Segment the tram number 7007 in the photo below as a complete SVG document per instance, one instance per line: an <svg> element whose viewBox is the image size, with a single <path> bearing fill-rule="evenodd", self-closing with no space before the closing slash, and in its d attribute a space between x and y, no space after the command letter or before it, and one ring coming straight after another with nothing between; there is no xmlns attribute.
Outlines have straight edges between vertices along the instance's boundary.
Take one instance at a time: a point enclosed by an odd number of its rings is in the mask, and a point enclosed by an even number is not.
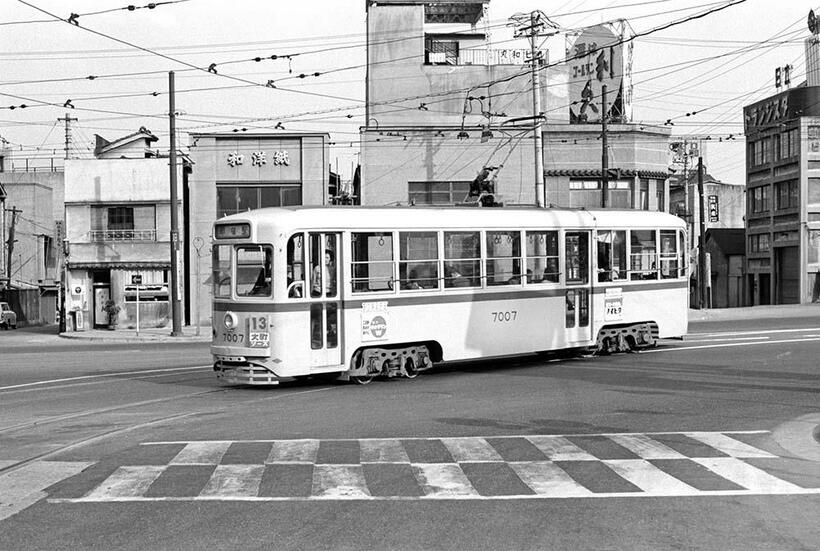
<svg viewBox="0 0 820 551"><path fill-rule="evenodd" d="M493 322L496 323L508 322L515 321L517 316L517 311L513 310L514 311L499 311L491 312Z"/></svg>

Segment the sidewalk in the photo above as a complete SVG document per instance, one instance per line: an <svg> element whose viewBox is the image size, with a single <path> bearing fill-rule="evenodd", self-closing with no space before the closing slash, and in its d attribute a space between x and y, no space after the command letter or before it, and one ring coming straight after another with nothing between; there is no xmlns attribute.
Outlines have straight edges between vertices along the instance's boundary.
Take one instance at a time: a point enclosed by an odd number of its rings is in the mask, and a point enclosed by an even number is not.
<svg viewBox="0 0 820 551"><path fill-rule="evenodd" d="M183 326L181 336L171 336L171 326L161 328L141 328L138 335L135 329L118 328L117 330L89 329L82 331L69 331L58 334L62 338L83 340L90 341L119 343L160 342L188 343L195 342L207 343L211 341L211 326L201 326L199 330L200 336L196 335L196 326Z"/></svg>
<svg viewBox="0 0 820 551"><path fill-rule="evenodd" d="M756 319L776 319L806 317L816 316L820 322L820 304L807 304L805 305L773 305L748 307L713 309L689 309L689 322L702 322Z"/></svg>

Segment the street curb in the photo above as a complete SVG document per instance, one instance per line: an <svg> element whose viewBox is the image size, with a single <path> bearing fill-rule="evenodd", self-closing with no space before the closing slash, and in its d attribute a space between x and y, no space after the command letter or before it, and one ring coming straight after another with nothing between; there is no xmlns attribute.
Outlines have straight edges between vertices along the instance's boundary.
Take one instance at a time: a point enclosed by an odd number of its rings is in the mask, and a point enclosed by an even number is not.
<svg viewBox="0 0 820 551"><path fill-rule="evenodd" d="M103 337L80 335L76 335L68 333L60 333L58 336L65 339L86 341L91 342L126 343L143 343L147 342L160 343L209 343L211 339L206 337L186 336L181 337L161 336L155 336L149 335L137 337L136 336L110 337Z"/></svg>

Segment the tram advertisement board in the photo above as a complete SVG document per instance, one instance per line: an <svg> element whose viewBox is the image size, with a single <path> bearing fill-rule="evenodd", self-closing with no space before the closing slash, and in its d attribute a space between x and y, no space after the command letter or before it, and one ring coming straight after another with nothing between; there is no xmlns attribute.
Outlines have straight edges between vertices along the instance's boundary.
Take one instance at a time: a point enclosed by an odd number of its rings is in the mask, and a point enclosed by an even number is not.
<svg viewBox="0 0 820 551"><path fill-rule="evenodd" d="M605 321L616 321L622 319L622 313L623 297L621 288L607 288L605 293L604 302Z"/></svg>
<svg viewBox="0 0 820 551"><path fill-rule="evenodd" d="M389 331L389 314L387 305L387 301L374 302L364 303L362 304L361 320L362 342L387 340Z"/></svg>

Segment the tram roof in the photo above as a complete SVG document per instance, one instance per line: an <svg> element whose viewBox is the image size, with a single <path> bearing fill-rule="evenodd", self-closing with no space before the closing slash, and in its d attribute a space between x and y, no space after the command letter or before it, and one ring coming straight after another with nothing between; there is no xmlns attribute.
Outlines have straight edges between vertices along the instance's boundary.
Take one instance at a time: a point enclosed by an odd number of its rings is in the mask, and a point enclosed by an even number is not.
<svg viewBox="0 0 820 551"><path fill-rule="evenodd" d="M217 223L237 221L252 221L260 228L270 231L303 228L353 229L424 228L438 229L471 227L484 228L537 227L651 227L658 226L685 227L685 221L667 213L651 211L602 209L595 210L560 208L514 207L482 208L450 207L396 207L338 206L294 206L257 209L220 218Z"/></svg>

